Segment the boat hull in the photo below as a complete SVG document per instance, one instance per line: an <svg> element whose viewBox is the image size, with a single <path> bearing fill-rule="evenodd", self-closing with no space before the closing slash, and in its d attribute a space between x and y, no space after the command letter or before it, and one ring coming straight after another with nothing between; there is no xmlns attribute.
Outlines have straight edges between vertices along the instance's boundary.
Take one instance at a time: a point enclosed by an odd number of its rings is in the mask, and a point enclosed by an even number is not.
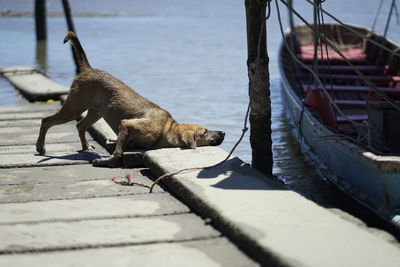
<svg viewBox="0 0 400 267"><path fill-rule="evenodd" d="M290 122L294 128L293 132L304 148L304 151L320 169L326 178L337 186L348 195L375 213L400 227L400 172L395 168L385 168L385 160L380 161L375 158L372 153L363 149L334 132L321 123L309 109L305 106L300 98L294 91L288 79L284 69L282 60L285 47L282 45L280 53L280 67L282 79L281 85L283 102L286 108L286 114Z"/></svg>

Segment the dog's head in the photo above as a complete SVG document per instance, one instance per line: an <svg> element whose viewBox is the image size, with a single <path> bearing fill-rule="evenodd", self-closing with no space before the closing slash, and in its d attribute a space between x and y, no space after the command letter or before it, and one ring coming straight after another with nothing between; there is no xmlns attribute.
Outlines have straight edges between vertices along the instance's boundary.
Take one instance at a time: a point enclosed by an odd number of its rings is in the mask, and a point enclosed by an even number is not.
<svg viewBox="0 0 400 267"><path fill-rule="evenodd" d="M192 148L193 149L199 146L215 146L219 145L223 142L225 134L223 131L213 131L209 130L202 126L193 124L180 124L180 131L179 135L184 147Z"/></svg>

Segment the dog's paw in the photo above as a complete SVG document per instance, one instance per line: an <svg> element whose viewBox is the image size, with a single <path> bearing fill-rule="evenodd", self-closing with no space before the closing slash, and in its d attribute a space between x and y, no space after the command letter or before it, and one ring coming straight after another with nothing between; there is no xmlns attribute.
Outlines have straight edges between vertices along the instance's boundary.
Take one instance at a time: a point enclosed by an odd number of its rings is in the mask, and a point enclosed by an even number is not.
<svg viewBox="0 0 400 267"><path fill-rule="evenodd" d="M82 147L82 150L85 151L90 151L95 150L95 146L91 145L93 144L87 143L86 145Z"/></svg>
<svg viewBox="0 0 400 267"><path fill-rule="evenodd" d="M36 151L41 155L44 155L46 152L46 150L44 146L42 147L36 147Z"/></svg>

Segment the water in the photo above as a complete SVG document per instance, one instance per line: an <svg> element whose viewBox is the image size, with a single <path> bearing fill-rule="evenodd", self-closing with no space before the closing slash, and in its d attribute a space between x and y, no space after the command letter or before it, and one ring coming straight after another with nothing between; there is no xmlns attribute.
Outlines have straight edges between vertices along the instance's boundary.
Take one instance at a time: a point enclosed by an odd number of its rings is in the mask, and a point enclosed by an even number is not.
<svg viewBox="0 0 400 267"><path fill-rule="evenodd" d="M115 1L99 0L95 2L88 0L70 0L72 11L78 15L74 17L75 28L87 53L89 60L94 67L105 70L122 80L141 94L169 111L177 121L203 124L208 128L222 130L228 133L222 147L229 151L240 135L248 102L247 51L244 0L204 0L202 1L166 0ZM0 59L0 67L18 65L33 65L47 71L54 80L68 87L74 77L74 68L69 45L63 45L62 41L67 30L64 17L56 15L62 13L61 1L48 1L47 11L53 16L48 18L48 34L47 53L36 53L41 49L35 45L34 19L28 16L14 17L0 17ZM281 104L277 60L277 53L281 39L274 2L271 17L267 25L270 62L274 167L274 172L281 180L310 197L333 206L338 206L335 195L298 150L297 144L290 134L290 129L283 114L284 108ZM324 2L324 7L344 21L370 27L379 2L374 0L333 0ZM22 12L32 12L34 0L1 0L0 11L5 13ZM247 136L234 153L245 161L251 162L251 151ZM310 22L312 13L311 6L304 1L296 1L295 6ZM377 31L383 31L389 4L385 3L377 24ZM400 40L400 32L393 17L389 37L396 41ZM13 104L21 100L17 97L7 97L0 104ZM4 91L9 87L0 79L0 89ZM286 29L286 11L281 4L281 10L284 16L284 24ZM325 21L332 21L326 17Z"/></svg>

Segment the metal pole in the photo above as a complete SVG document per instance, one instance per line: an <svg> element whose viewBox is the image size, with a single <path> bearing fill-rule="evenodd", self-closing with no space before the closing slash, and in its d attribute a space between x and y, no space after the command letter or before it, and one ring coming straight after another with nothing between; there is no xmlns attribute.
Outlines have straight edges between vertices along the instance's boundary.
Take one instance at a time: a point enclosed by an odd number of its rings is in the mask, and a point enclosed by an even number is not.
<svg viewBox="0 0 400 267"><path fill-rule="evenodd" d="M36 36L36 40L39 41L45 41L47 38L46 16L46 0L35 0L35 18Z"/></svg>
<svg viewBox="0 0 400 267"><path fill-rule="evenodd" d="M250 142L252 150L252 167L268 176L272 176L272 167L273 163L272 150L271 125L271 110L269 74L268 66L269 62L266 45L266 7L268 0L245 0L247 32L248 56L247 64L248 68L249 86L249 93L251 109L250 116Z"/></svg>

